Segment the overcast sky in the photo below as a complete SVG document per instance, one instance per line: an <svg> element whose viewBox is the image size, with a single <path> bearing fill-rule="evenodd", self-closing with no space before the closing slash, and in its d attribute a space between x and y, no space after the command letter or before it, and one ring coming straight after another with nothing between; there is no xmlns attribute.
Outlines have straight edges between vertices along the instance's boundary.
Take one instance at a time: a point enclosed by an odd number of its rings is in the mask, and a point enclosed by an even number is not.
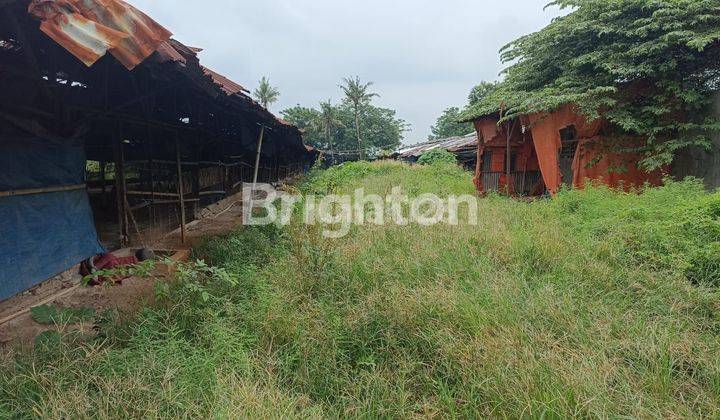
<svg viewBox="0 0 720 420"><path fill-rule="evenodd" d="M397 110L398 116L411 124L411 131L405 134L404 144L413 144L426 140L431 126L443 110L451 106L464 107L469 90L481 80L496 80L502 68L498 55L499 48L521 35L540 29L559 13L556 9L542 10L548 0L346 0L128 0L134 5L147 13L174 33L174 37L187 45L204 48L200 55L201 62L253 91L262 76L267 76L281 91L280 101L270 108L275 113L293 105L316 106L319 101L330 99L336 102L343 98L338 86L342 77L357 75L363 80L374 82L373 90L381 95L376 104Z"/></svg>

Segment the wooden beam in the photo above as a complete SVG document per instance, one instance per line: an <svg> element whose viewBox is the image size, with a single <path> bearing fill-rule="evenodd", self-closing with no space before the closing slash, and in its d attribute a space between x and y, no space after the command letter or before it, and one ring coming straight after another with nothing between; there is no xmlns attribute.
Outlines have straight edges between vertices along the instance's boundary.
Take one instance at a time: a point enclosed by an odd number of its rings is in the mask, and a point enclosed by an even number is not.
<svg viewBox="0 0 720 420"><path fill-rule="evenodd" d="M149 191L127 191L126 193L127 195L136 196L149 196L170 197L179 197L179 194L175 193L165 193Z"/></svg>
<svg viewBox="0 0 720 420"><path fill-rule="evenodd" d="M50 187L18 190L0 191L0 197L5 197L18 196L38 194L79 190L86 188L86 184L78 184L76 185L63 186L55 187Z"/></svg>

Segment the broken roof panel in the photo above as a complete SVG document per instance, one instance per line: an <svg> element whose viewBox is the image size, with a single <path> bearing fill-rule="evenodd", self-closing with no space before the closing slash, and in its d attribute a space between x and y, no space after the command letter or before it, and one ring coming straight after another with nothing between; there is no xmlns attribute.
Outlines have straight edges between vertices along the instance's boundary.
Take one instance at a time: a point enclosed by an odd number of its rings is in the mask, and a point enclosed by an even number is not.
<svg viewBox="0 0 720 420"><path fill-rule="evenodd" d="M476 134L472 133L465 136L434 140L429 142L422 143L417 145L402 149L397 152L401 158L419 157L424 153L434 149L441 148L453 153L464 151L468 149L473 149L477 147L478 140Z"/></svg>
<svg viewBox="0 0 720 420"><path fill-rule="evenodd" d="M151 55L164 43L169 40L172 34L166 29L137 9L121 0L34 0L29 4L28 12L42 21L39 29L88 66L92 65L109 51L117 59L127 68L131 70Z"/></svg>
<svg viewBox="0 0 720 420"><path fill-rule="evenodd" d="M41 20L40 30L88 66L92 65L109 52L130 71L157 52L154 59L160 63L173 62L188 70L187 75L193 75L196 68L221 91L228 96L238 97L245 101L263 117L300 134L300 129L272 114L248 95L249 91L241 85L218 73L199 64L197 53L203 49L187 46L171 38L171 33L145 14L122 0L32 0L28 8L30 14ZM210 84L200 83L209 89Z"/></svg>

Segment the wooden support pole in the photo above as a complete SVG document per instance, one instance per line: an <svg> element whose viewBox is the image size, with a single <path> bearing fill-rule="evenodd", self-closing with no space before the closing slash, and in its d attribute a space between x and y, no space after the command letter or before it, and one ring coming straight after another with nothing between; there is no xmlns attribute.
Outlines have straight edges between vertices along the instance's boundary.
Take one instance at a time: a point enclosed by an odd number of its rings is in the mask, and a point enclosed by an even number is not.
<svg viewBox="0 0 720 420"><path fill-rule="evenodd" d="M265 132L265 126L262 126L259 137L257 150L253 177L252 190L250 196L249 210L252 214L254 207L253 201L256 187L258 178L259 167L264 136Z"/></svg>
<svg viewBox="0 0 720 420"><path fill-rule="evenodd" d="M186 243L186 225L185 204L183 188L183 181L180 148L179 136L176 132L176 139L175 137L176 147L176 160L178 180L178 192L180 205L181 223L180 229L181 237L181 243L184 244Z"/></svg>
<svg viewBox="0 0 720 420"><path fill-rule="evenodd" d="M509 196L511 193L510 188L511 166L511 141L510 139L511 135L511 131L509 126L510 122L508 122L506 126L506 155L505 159L506 163L506 191Z"/></svg>
<svg viewBox="0 0 720 420"><path fill-rule="evenodd" d="M258 177L259 167L264 136L265 132L265 126L262 126L259 137L257 150L255 164L253 179L253 191L255 188L257 183Z"/></svg>
<svg viewBox="0 0 720 420"><path fill-rule="evenodd" d="M482 194L484 191L483 185L482 160L484 149L484 138L480 131L478 134L478 145L476 151L476 158L475 177L474 179L477 191Z"/></svg>
<svg viewBox="0 0 720 420"><path fill-rule="evenodd" d="M194 198L198 198L199 200L200 194L200 167L201 166L197 165L192 167L191 172L191 182L192 190L190 196ZM194 217L197 217L199 205L199 201L193 203L193 213Z"/></svg>
<svg viewBox="0 0 720 420"><path fill-rule="evenodd" d="M147 248L147 246L144 240L138 224L134 216L133 211L129 204L127 200L127 196L126 194L125 201L125 208L132 223L134 227L135 231L138 236L138 239L143 247L143 248Z"/></svg>
<svg viewBox="0 0 720 420"><path fill-rule="evenodd" d="M154 228L156 223L156 214L154 205L156 198L155 184L154 167L155 166L152 157L151 157L149 162L150 178L151 195L151 199L149 207L150 221L151 228Z"/></svg>
<svg viewBox="0 0 720 420"><path fill-rule="evenodd" d="M221 184L222 188L222 190L228 190L228 169L220 163L218 168L220 171L222 180Z"/></svg>
<svg viewBox="0 0 720 420"><path fill-rule="evenodd" d="M102 185L102 192L103 202L105 202L106 196L106 181L105 183L106 175L106 162L102 161L99 164L100 177Z"/></svg>
<svg viewBox="0 0 720 420"><path fill-rule="evenodd" d="M127 214L125 206L126 200L125 168L124 165L124 152L122 136L118 134L114 149L115 167L115 183L117 206L119 230L119 241L121 247L125 247L128 242L128 233Z"/></svg>

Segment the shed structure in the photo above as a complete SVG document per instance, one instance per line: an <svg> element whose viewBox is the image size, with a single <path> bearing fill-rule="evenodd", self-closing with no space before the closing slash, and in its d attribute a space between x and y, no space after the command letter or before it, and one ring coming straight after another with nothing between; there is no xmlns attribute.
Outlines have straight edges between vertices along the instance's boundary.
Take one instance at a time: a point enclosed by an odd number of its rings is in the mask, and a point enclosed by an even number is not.
<svg viewBox="0 0 720 420"><path fill-rule="evenodd" d="M471 133L467 135L434 140L403 148L397 151L393 156L397 159L413 163L417 161L423 154L431 150L438 149L444 149L455 155L459 163L470 169L475 168L475 162L477 157L478 137L476 133Z"/></svg>
<svg viewBox="0 0 720 420"><path fill-rule="evenodd" d="M0 0L0 300L29 288L106 249L149 245L192 220L200 209L238 191L244 182L272 182L308 169L314 155L308 151L297 128L275 117L249 97L242 86L200 64L198 50L171 39L171 33L139 10L120 0Z"/></svg>
<svg viewBox="0 0 720 420"><path fill-rule="evenodd" d="M635 153L624 152L610 147L608 122L601 118L590 122L571 105L566 105L551 113L539 113L527 115L500 123L502 119L499 113L477 118L474 122L479 138L475 182L478 191L482 193L493 191L508 192L515 195L537 196L547 193L555 195L564 184L569 188L582 188L588 180L600 182L615 188L632 188L646 184L657 185L661 183L664 170L658 170L648 173L638 167L640 156ZM623 142L632 144L642 140L638 138L626 137Z"/></svg>

